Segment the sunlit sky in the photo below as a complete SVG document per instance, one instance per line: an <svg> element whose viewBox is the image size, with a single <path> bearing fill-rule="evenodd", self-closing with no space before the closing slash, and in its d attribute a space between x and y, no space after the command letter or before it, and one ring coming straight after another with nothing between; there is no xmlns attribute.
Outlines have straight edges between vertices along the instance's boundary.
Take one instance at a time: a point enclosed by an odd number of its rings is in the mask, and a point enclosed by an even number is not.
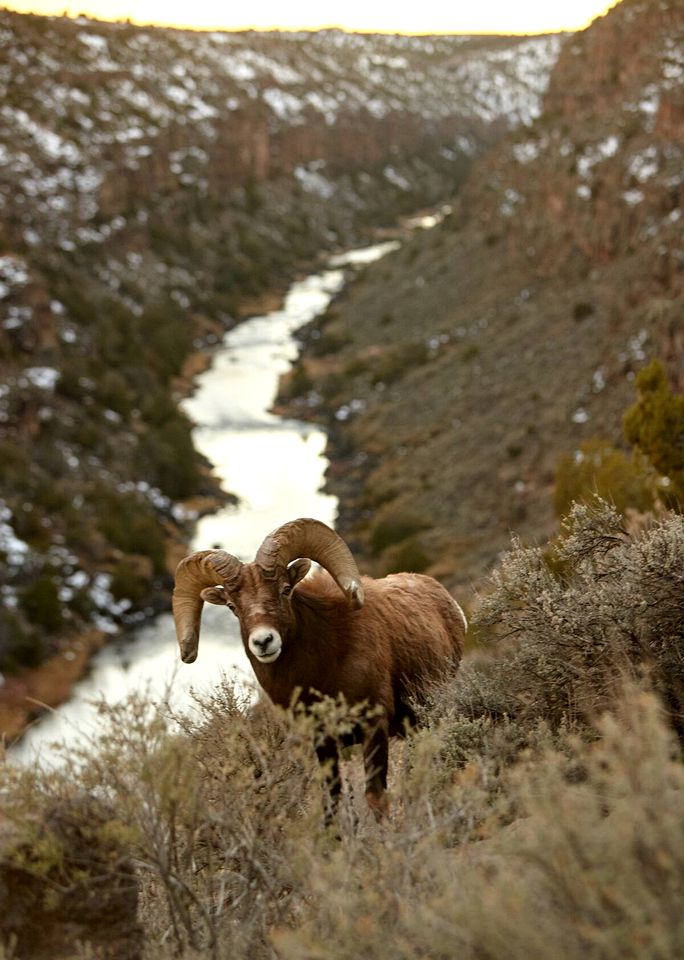
<svg viewBox="0 0 684 960"><path fill-rule="evenodd" d="M616 0L482 0L468 3L427 0L403 5L393 0L302 0L255 0L251 3L234 4L213 0L110 0L10 0L5 6L16 11L74 16L84 14L107 20L132 20L143 25L149 23L205 29L242 29L252 27L258 29L314 29L333 26L359 31L413 33L534 33L580 29L614 5Z"/></svg>

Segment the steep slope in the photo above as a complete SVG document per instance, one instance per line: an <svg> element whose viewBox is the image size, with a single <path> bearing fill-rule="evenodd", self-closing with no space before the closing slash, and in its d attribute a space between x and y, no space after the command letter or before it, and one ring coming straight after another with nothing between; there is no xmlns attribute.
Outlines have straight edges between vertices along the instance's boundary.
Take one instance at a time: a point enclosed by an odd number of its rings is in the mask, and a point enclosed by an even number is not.
<svg viewBox="0 0 684 960"><path fill-rule="evenodd" d="M60 639L93 625L109 633L168 602L168 541L185 537L195 512L219 493L191 446L190 425L176 408L194 366L186 361L193 350L216 341L260 292L281 287L303 261L366 236L369 228L453 193L475 154L511 126L536 116L560 39L359 37L331 31L316 35L203 34L0 12L0 410L0 553L5 561L0 576L0 674L37 661L58 647Z"/></svg>
<svg viewBox="0 0 684 960"><path fill-rule="evenodd" d="M684 7L673 0L627 0L565 45L552 76L542 114L530 130L511 136L476 166L450 217L367 272L309 336L300 383L309 378L311 389L297 404L331 422L335 460L328 487L342 497L342 529L377 570L407 565L430 570L463 591L475 582L508 544L511 529L534 541L546 538L556 527L550 498L558 455L575 451L583 440L596 436L620 443L622 413L633 397L635 372L653 355L664 358L673 384L681 389L684 381L682 201L684 197Z"/></svg>

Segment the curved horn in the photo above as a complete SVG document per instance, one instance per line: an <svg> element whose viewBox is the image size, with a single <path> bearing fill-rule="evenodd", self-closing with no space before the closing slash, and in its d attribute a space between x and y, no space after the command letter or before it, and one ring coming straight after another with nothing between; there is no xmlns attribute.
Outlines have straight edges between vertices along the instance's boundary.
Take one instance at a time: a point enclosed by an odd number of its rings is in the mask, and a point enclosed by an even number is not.
<svg viewBox="0 0 684 960"><path fill-rule="evenodd" d="M236 587L242 565L238 559L222 550L208 550L193 553L180 562L176 570L172 604L177 637L183 662L192 663L197 656L201 615L204 602L200 595L202 590L210 586L225 586L229 592Z"/></svg>
<svg viewBox="0 0 684 960"><path fill-rule="evenodd" d="M364 597L359 570L349 548L338 534L322 522L312 519L302 518L282 525L267 536L258 550L255 561L262 569L266 576L273 577L284 571L292 560L302 557L316 561L328 571L346 596L351 606L358 609L363 605Z"/></svg>

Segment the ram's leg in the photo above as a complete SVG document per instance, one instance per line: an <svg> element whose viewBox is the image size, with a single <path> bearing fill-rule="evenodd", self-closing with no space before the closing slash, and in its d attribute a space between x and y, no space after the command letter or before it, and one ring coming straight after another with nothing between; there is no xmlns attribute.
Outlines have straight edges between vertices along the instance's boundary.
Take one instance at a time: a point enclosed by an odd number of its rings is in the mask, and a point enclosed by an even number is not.
<svg viewBox="0 0 684 960"><path fill-rule="evenodd" d="M389 748L388 726L386 721L383 717L373 725L366 735L363 749L366 780L366 799L375 817L379 822L389 814L389 803L386 791L387 783Z"/></svg>
<svg viewBox="0 0 684 960"><path fill-rule="evenodd" d="M325 811L324 816L326 826L330 825L335 819L338 811L341 792L341 786L338 745L334 738L327 738L315 747L318 760L322 767L324 772L326 784Z"/></svg>

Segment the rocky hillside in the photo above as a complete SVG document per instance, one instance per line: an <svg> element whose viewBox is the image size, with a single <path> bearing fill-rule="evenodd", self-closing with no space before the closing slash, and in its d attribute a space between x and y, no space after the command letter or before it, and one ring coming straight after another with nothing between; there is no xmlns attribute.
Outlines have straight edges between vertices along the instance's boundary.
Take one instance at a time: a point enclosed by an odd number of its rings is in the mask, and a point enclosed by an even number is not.
<svg viewBox="0 0 684 960"><path fill-rule="evenodd" d="M663 358L673 388L684 388L684 228L684 7L675 0L625 0L611 12L565 44L551 78L541 115L531 128L512 134L476 166L450 217L370 270L308 335L304 364L298 372L298 407L331 424L335 459L328 487L342 498L341 528L376 571L408 566L432 571L464 595L508 544L511 529L533 542L543 541L557 527L551 499L559 456L581 457L580 444L593 438L621 443L621 416L634 397L634 375L651 356Z"/></svg>
<svg viewBox="0 0 684 960"><path fill-rule="evenodd" d="M176 406L194 368L193 351L214 342L264 290L280 288L300 265L328 249L356 242L375 226L453 194L475 155L511 127L532 121L560 46L560 39L361 37L331 31L316 35L202 34L0 12L0 425L1 677L66 645L89 625L110 633L168 603L169 543L187 536L187 524L219 491L191 446L190 426Z"/></svg>

